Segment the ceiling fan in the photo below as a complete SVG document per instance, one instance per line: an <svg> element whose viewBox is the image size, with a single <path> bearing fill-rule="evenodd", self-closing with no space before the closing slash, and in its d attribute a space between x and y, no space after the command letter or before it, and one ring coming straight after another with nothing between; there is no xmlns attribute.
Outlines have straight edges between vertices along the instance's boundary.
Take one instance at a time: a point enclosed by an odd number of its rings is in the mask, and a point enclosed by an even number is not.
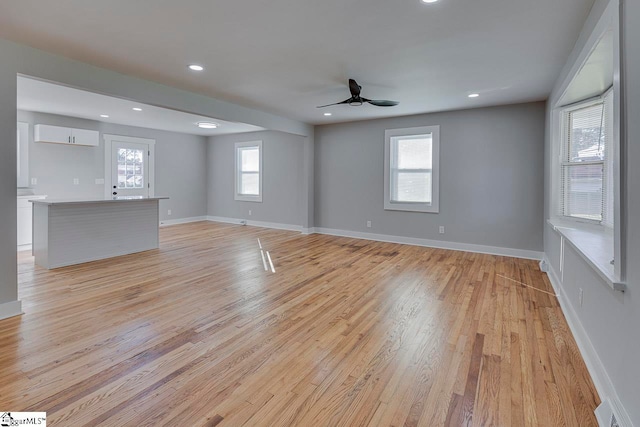
<svg viewBox="0 0 640 427"><path fill-rule="evenodd" d="M395 106L400 103L396 101L384 100L373 100L362 97L360 95L362 87L353 79L349 79L349 89L351 93L351 97L350 98L340 102L316 107L318 108L322 108L330 106L335 105L347 104L351 106L362 106L365 102L375 106L384 107L390 107Z"/></svg>

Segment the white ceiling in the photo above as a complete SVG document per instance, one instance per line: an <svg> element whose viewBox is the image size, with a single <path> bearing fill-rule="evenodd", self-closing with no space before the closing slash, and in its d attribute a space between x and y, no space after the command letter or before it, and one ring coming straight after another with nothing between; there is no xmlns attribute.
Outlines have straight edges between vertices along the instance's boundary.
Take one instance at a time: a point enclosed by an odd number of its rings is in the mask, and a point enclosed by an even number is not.
<svg viewBox="0 0 640 427"><path fill-rule="evenodd" d="M575 42L594 0L441 0L437 3L424 4L417 0L275 0L258 2L195 0L112 0L101 2L78 0L3 0L0 4L0 36L109 69L197 92L315 124L546 99ZM343 100L348 97L347 78L355 78L363 87L363 97L401 101L400 105L392 108L340 106L318 111L315 106ZM207 67L203 73L190 72L185 66L190 63L198 63ZM480 98L466 98L471 91L480 93ZM323 117L323 111L332 111L333 117Z"/></svg>
<svg viewBox="0 0 640 427"><path fill-rule="evenodd" d="M144 104L67 87L59 85L19 76L17 83L17 108L21 110L41 112L88 119L104 122L206 136L258 131L264 129L259 127L242 123L234 123ZM195 125L202 121L213 122L220 126L216 129L202 129ZM134 111L133 107L142 108L142 111ZM104 114L110 116L107 118L99 117Z"/></svg>

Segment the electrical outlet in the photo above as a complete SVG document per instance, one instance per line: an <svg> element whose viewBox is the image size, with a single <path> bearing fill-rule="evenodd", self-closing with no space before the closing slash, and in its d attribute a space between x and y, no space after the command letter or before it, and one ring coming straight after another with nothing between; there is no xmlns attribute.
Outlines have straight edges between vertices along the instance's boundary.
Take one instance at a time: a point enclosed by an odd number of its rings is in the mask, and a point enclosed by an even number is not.
<svg viewBox="0 0 640 427"><path fill-rule="evenodd" d="M372 221L368 220L366 222L366 226L367 228L371 228L372 226Z"/></svg>
<svg viewBox="0 0 640 427"><path fill-rule="evenodd" d="M440 226L439 229L439 234L445 234L445 228L444 226Z"/></svg>
<svg viewBox="0 0 640 427"><path fill-rule="evenodd" d="M249 210L248 213L249 216L253 215L252 214L252 210Z"/></svg>
<svg viewBox="0 0 640 427"><path fill-rule="evenodd" d="M167 212L167 215L172 215L172 212L170 208Z"/></svg>
<svg viewBox="0 0 640 427"><path fill-rule="evenodd" d="M583 299L584 293L582 288L580 288L579 291L579 306L582 307L583 305Z"/></svg>
<svg viewBox="0 0 640 427"><path fill-rule="evenodd" d="M75 185L79 185L79 180L78 178L74 178L73 180L73 184Z"/></svg>
<svg viewBox="0 0 640 427"><path fill-rule="evenodd" d="M37 185L37 178L33 177L35 178L31 178L31 185Z"/></svg>

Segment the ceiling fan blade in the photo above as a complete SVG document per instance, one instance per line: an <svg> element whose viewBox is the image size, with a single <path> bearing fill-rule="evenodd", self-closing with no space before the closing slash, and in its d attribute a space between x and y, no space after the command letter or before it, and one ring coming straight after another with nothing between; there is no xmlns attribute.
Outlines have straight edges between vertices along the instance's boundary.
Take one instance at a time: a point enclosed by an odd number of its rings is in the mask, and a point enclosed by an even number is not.
<svg viewBox="0 0 640 427"><path fill-rule="evenodd" d="M340 102L324 105L315 107L318 108L322 108L335 105L347 104L351 102L352 100L352 98L350 98L348 99Z"/></svg>
<svg viewBox="0 0 640 427"><path fill-rule="evenodd" d="M349 79L349 87L352 97L358 97L360 94L361 90L361 86L357 84L357 82L353 79Z"/></svg>
<svg viewBox="0 0 640 427"><path fill-rule="evenodd" d="M364 102L367 102L375 106L384 107L390 107L395 106L399 104L400 103L396 101L386 100L373 100L363 99Z"/></svg>

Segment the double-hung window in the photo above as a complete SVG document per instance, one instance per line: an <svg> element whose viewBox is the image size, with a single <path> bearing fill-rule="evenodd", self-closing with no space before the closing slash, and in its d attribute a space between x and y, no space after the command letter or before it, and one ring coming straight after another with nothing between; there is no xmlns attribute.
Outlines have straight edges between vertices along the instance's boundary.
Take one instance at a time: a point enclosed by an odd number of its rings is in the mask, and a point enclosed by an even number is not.
<svg viewBox="0 0 640 427"><path fill-rule="evenodd" d="M262 141L254 141L250 142L235 143L235 200L246 201L262 202Z"/></svg>
<svg viewBox="0 0 640 427"><path fill-rule="evenodd" d="M606 95L599 99L579 104L566 109L563 114L564 130L561 166L561 189L560 212L562 216L601 224L612 227L614 214L613 149L613 91L609 91Z"/></svg>
<svg viewBox="0 0 640 427"><path fill-rule="evenodd" d="M385 136L385 209L438 213L439 206L439 126L386 130Z"/></svg>

